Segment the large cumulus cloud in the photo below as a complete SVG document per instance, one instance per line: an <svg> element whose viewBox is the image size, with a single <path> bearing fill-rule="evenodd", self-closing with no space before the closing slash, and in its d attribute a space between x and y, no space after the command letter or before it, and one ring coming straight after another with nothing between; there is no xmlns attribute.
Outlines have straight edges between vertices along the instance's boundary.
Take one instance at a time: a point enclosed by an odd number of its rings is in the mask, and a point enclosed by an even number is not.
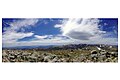
<svg viewBox="0 0 120 80"><path fill-rule="evenodd" d="M81 19L76 19L72 18L74 19L66 19L61 22L61 24L57 24L56 23L55 28L60 28L61 31L63 35L73 39L84 40L88 40L99 36L100 37L103 33L104 35L105 31L101 31L99 28L99 20L95 18Z"/></svg>

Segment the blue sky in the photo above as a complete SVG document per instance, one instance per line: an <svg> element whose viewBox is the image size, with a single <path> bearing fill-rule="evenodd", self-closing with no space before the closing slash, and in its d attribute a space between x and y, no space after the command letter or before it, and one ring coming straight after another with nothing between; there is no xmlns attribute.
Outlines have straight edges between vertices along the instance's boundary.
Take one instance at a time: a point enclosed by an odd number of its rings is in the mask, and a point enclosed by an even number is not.
<svg viewBox="0 0 120 80"><path fill-rule="evenodd" d="M116 18L78 18L40 18L3 18L2 21L2 36L3 34L2 41L3 47L9 47L26 46L30 46L53 45L57 45L74 44L78 44L82 43L89 44L118 44L118 19Z"/></svg>

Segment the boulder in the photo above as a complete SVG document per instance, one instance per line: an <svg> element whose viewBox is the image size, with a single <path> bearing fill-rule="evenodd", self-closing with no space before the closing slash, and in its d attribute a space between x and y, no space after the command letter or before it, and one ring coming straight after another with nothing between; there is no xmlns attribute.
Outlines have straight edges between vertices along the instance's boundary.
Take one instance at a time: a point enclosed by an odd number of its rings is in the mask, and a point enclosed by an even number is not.
<svg viewBox="0 0 120 80"><path fill-rule="evenodd" d="M92 54L97 54L97 51L96 50L92 50L91 53Z"/></svg>

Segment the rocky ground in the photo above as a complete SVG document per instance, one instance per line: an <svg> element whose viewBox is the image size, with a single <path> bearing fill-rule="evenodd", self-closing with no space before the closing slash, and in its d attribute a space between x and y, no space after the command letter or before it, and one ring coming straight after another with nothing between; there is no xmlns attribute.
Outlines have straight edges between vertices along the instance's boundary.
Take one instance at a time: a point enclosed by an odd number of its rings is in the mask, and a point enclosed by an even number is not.
<svg viewBox="0 0 120 80"><path fill-rule="evenodd" d="M86 52L82 50L60 50L46 51L42 51L36 50L38 51L32 50L2 50L2 62L118 62L118 52L110 52L103 50L98 51L96 50L86 51Z"/></svg>

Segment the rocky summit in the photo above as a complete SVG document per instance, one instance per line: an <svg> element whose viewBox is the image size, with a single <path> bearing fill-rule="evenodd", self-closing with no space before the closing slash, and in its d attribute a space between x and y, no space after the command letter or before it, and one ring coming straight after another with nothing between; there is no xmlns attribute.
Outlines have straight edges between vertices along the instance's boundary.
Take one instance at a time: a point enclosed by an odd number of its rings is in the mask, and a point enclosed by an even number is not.
<svg viewBox="0 0 120 80"><path fill-rule="evenodd" d="M65 46L62 48L63 47L58 47L46 49L27 49L23 50L13 49L3 49L2 52L2 62L86 62L84 63L93 62L118 62L118 52L117 47L115 47L113 46L112 48L108 46L101 47L94 45L95 46L91 45L93 46L88 45L84 45L84 47L83 47L79 45L81 47L74 48L77 46L73 45L71 46L69 47L71 48L69 48ZM73 48L70 47L75 47Z"/></svg>

